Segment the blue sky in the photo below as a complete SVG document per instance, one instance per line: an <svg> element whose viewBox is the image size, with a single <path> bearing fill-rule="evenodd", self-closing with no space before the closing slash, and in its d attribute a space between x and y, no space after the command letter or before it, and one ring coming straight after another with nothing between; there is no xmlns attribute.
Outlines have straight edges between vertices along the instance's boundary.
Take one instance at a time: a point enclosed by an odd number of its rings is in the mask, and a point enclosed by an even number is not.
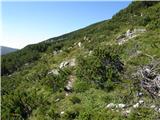
<svg viewBox="0 0 160 120"><path fill-rule="evenodd" d="M112 1L104 2L56 2L50 1L46 2L43 1L39 2L2 2L2 30L3 34L1 42L1 45L17 48L22 48L25 46L29 44L37 43L46 39L64 34L84 27L97 22L104 20L109 19L116 13L120 10L128 6L130 2L131 1L114 2Z"/></svg>

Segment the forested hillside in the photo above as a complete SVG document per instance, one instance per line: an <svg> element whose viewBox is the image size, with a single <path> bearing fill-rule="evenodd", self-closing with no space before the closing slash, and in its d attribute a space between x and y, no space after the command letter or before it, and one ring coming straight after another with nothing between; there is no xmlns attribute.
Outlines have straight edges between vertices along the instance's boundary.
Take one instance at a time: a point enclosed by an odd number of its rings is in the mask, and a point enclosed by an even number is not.
<svg viewBox="0 0 160 120"><path fill-rule="evenodd" d="M112 19L100 22L87 27L58 37L52 38L37 44L27 46L21 50L2 56L1 61L1 97L2 103L1 116L2 120L19 120L23 119L30 120L113 120L156 120L160 119L160 2L138 1L131 3L127 8L120 11L112 17Z"/></svg>

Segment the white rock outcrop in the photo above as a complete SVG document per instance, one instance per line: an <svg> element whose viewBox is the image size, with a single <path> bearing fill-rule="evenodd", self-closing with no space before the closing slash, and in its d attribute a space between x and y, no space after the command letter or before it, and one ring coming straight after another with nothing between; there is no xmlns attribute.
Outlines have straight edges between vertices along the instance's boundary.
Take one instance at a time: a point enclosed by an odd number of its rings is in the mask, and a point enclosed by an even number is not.
<svg viewBox="0 0 160 120"><path fill-rule="evenodd" d="M60 63L59 68L61 69L67 66L68 66L72 67L76 65L76 59L74 57L73 59L67 60Z"/></svg>
<svg viewBox="0 0 160 120"><path fill-rule="evenodd" d="M48 74L59 75L59 70L55 69L52 69L52 70L48 72Z"/></svg>
<svg viewBox="0 0 160 120"><path fill-rule="evenodd" d="M144 101L143 100L139 100L138 102L140 105L144 103Z"/></svg>
<svg viewBox="0 0 160 120"><path fill-rule="evenodd" d="M71 75L70 75L68 79L69 79L66 86L65 86L64 90L68 93L72 92L73 86L73 84L75 80L75 76Z"/></svg>
<svg viewBox="0 0 160 120"><path fill-rule="evenodd" d="M109 103L106 107L107 108L115 108L116 106L117 105L113 103Z"/></svg>
<svg viewBox="0 0 160 120"><path fill-rule="evenodd" d="M122 109L126 107L126 105L124 104L119 104L115 107Z"/></svg>
<svg viewBox="0 0 160 120"><path fill-rule="evenodd" d="M137 97L142 97L143 95L143 93L142 92L138 92L137 95Z"/></svg>
<svg viewBox="0 0 160 120"><path fill-rule="evenodd" d="M139 29L141 28L132 30L128 29L124 34L120 35L116 38L116 42L117 41L119 45L121 45L130 39L131 39L137 36L138 34L146 32L146 29Z"/></svg>
<svg viewBox="0 0 160 120"><path fill-rule="evenodd" d="M115 108L122 109L126 107L126 105L121 103L119 104L110 103L105 107L108 108L113 108L111 109Z"/></svg>
<svg viewBox="0 0 160 120"><path fill-rule="evenodd" d="M137 108L141 105L138 103L137 103L133 105L133 108Z"/></svg>
<svg viewBox="0 0 160 120"><path fill-rule="evenodd" d="M64 111L61 111L60 113L61 115L64 114Z"/></svg>
<svg viewBox="0 0 160 120"><path fill-rule="evenodd" d="M151 105L150 108L154 108L153 109L157 107L155 105Z"/></svg>
<svg viewBox="0 0 160 120"><path fill-rule="evenodd" d="M81 47L82 45L81 41L80 43L79 41L78 46Z"/></svg>

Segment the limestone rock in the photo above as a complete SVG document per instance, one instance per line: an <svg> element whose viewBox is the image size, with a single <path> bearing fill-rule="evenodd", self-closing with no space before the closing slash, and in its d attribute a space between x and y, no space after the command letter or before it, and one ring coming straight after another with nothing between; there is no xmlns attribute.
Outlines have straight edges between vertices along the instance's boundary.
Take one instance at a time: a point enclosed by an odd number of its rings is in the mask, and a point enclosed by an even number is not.
<svg viewBox="0 0 160 120"><path fill-rule="evenodd" d="M78 45L80 48L82 46L81 42L79 42Z"/></svg>
<svg viewBox="0 0 160 120"><path fill-rule="evenodd" d="M142 97L143 95L143 93L142 92L138 92L137 95L137 97Z"/></svg>
<svg viewBox="0 0 160 120"><path fill-rule="evenodd" d="M139 103L137 103L133 105L133 108L138 108L140 106Z"/></svg>
<svg viewBox="0 0 160 120"><path fill-rule="evenodd" d="M61 115L64 114L64 111L61 111L60 115L61 113Z"/></svg>
<svg viewBox="0 0 160 120"><path fill-rule="evenodd" d="M53 55L57 55L58 53L58 51L53 51Z"/></svg>
<svg viewBox="0 0 160 120"><path fill-rule="evenodd" d="M71 75L70 74L69 79L66 86L65 86L64 90L67 92L72 92L73 86L73 84L75 80L75 76Z"/></svg>
<svg viewBox="0 0 160 120"><path fill-rule="evenodd" d="M120 35L116 38L116 42L117 41L119 45L121 45L130 39L136 37L138 34L146 32L146 29L139 29L141 28L132 30L128 29L124 34Z"/></svg>
<svg viewBox="0 0 160 120"><path fill-rule="evenodd" d="M59 75L59 71L57 69L53 69L49 72L47 73L50 74Z"/></svg>
<svg viewBox="0 0 160 120"><path fill-rule="evenodd" d="M69 63L68 61L64 61L60 64L59 68L61 69L66 66L70 64Z"/></svg>
<svg viewBox="0 0 160 120"><path fill-rule="evenodd" d="M140 105L144 103L144 101L143 100L139 100L138 102Z"/></svg>
<svg viewBox="0 0 160 120"><path fill-rule="evenodd" d="M126 105L124 104L118 104L116 107L121 109L126 107Z"/></svg>
<svg viewBox="0 0 160 120"><path fill-rule="evenodd" d="M115 108L116 106L117 105L113 103L109 103L106 107L107 108Z"/></svg>
<svg viewBox="0 0 160 120"><path fill-rule="evenodd" d="M67 66L68 66L72 67L76 65L76 59L74 57L73 59L67 60L60 63L59 68L61 69Z"/></svg>
<svg viewBox="0 0 160 120"><path fill-rule="evenodd" d="M75 66L76 64L76 59L74 58L70 60L70 66Z"/></svg>
<svg viewBox="0 0 160 120"><path fill-rule="evenodd" d="M149 107L154 109L156 106L154 105L152 105Z"/></svg>
<svg viewBox="0 0 160 120"><path fill-rule="evenodd" d="M58 98L54 101L57 102L61 100Z"/></svg>

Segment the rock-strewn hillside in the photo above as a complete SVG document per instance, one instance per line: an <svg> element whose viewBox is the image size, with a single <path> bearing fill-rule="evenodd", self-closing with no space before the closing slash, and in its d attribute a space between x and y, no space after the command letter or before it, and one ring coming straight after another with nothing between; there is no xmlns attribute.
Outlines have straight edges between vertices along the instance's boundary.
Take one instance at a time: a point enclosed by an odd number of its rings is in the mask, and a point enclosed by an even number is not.
<svg viewBox="0 0 160 120"><path fill-rule="evenodd" d="M112 17L112 19L100 22L79 30L55 38L51 38L38 44L26 46L24 49L2 56L2 87L1 91L2 97L2 119L20 119L43 120L70 120L74 119L79 120L109 120L113 119L117 120L121 119L138 120L156 120L160 119L160 46L160 2L140 1L142 2L132 2L129 6Z"/></svg>

